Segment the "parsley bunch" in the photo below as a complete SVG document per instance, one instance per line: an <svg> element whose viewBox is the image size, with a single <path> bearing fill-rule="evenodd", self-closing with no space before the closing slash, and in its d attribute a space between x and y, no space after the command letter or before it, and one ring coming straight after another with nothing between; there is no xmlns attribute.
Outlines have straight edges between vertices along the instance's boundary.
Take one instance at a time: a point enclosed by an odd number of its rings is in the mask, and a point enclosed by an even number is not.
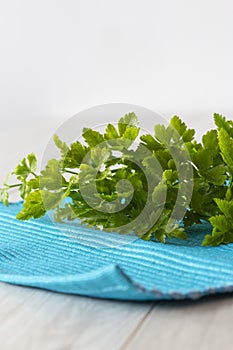
<svg viewBox="0 0 233 350"><path fill-rule="evenodd" d="M212 235L205 235L203 246L216 245L233 242L233 198L232 187L233 165L233 122L218 114L213 114L216 128L207 132L200 143L194 139L195 131L189 128L175 115L167 126L155 125L153 135L149 134L140 135L140 129L137 116L132 112L119 119L117 127L109 123L103 133L87 128L83 129L83 142L77 141L68 146L55 134L54 141L60 152L60 159L50 159L44 170L37 174L37 160L33 152L24 158L8 176L0 193L0 200L8 206L10 189L18 187L21 197L24 201L22 210L16 215L18 220L37 219L53 209L55 220L61 222L78 219L81 223L107 231L116 231L122 234L133 233L146 240L154 239L165 243L167 237L186 239L185 227L201 223L201 219L209 221L213 227ZM12 184L13 177L17 182Z"/></svg>

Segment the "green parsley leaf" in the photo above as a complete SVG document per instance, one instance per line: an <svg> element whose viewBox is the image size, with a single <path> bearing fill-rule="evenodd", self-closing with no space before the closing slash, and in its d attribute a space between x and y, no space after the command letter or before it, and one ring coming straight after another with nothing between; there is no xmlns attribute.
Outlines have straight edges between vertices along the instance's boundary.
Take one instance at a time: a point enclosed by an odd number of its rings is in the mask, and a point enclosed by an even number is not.
<svg viewBox="0 0 233 350"><path fill-rule="evenodd" d="M22 159L5 181L0 191L0 200L8 206L10 190L17 188L24 202L22 210L16 216L20 220L36 219L46 214L48 210L53 210L55 221L78 220L83 224L109 232L116 231L122 234L134 234L145 240L159 241L165 243L167 238L187 239L186 227L208 220L212 226L212 234L205 236L202 244L206 246L233 243L233 122L218 114L213 115L217 129L210 130L202 137L202 141L198 142L194 139L195 131L191 129L177 116L172 117L168 126L157 124L154 128L154 135L147 134L139 136L140 129L138 119L135 113L131 112L120 118L117 125L108 124L103 133L89 128L83 128L84 145L79 139L69 145L64 142L55 134L54 143L60 151L60 159L51 159L40 173L36 174L37 160L33 153ZM173 211L176 206L185 215L174 219ZM190 204L186 197L190 185L194 185ZM191 165L193 173L192 179L186 170L187 164ZM187 151L190 159L185 158ZM182 173L182 179L178 178Z"/></svg>

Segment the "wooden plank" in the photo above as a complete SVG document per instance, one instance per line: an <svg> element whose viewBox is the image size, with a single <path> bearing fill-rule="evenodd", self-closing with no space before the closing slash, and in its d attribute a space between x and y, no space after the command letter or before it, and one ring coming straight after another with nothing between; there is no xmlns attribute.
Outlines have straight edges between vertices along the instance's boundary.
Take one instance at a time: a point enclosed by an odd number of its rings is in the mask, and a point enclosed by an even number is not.
<svg viewBox="0 0 233 350"><path fill-rule="evenodd" d="M189 350L208 350L206 349L217 350L221 349L228 350L233 350L231 329L233 322L233 295L220 296L205 298L198 301L162 302L155 306L144 322L140 325L135 337L129 337L121 349L134 350L149 349L170 350L178 350L182 349Z"/></svg>
<svg viewBox="0 0 233 350"><path fill-rule="evenodd" d="M101 300L69 295L65 295L31 288L19 287L0 283L0 346L1 350L23 350L27 349L34 350L63 350L70 349L93 350L101 349L112 350L121 348L129 336L141 322L143 318L153 306L153 303L138 303Z"/></svg>

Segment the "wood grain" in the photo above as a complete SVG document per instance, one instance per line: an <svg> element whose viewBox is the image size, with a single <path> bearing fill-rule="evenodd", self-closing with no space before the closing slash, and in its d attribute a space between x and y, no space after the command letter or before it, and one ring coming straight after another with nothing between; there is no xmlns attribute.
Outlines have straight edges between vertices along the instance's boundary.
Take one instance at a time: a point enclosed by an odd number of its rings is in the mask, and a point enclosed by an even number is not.
<svg viewBox="0 0 233 350"><path fill-rule="evenodd" d="M120 349L151 308L154 303L135 303L101 300L54 293L31 288L19 287L0 283L0 349L3 350L66 350L70 349L91 350L93 349L110 350Z"/></svg>
<svg viewBox="0 0 233 350"><path fill-rule="evenodd" d="M189 350L221 350L219 349L229 350L233 349L232 331L233 317L233 295L226 295L224 296L210 297L197 301L161 302L154 307L152 311L141 325L138 330L135 336L128 340L124 347L124 350L139 350L143 349L150 350L154 349L165 350L178 350L182 349Z"/></svg>

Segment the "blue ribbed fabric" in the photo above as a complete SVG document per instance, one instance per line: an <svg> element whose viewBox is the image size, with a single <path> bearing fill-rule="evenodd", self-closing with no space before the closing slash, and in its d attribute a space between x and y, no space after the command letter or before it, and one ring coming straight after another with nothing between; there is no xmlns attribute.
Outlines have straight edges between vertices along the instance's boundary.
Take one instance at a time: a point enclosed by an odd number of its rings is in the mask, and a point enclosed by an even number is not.
<svg viewBox="0 0 233 350"><path fill-rule="evenodd" d="M189 229L189 239L185 241L172 240L165 244L144 241L140 239L114 248L99 248L98 241L119 239L119 235L105 233L77 225L77 237L72 236L69 232L69 224L64 224L62 230L47 217L26 222L22 222L15 219L15 215L21 209L22 203L11 204L6 208L0 202L0 281L19 285L39 287L58 292L77 294L102 298L133 300L150 300L188 298L195 298L217 292L233 291L233 244L225 245L216 248L210 247L200 247L203 236L211 231L210 224L195 225Z"/></svg>

